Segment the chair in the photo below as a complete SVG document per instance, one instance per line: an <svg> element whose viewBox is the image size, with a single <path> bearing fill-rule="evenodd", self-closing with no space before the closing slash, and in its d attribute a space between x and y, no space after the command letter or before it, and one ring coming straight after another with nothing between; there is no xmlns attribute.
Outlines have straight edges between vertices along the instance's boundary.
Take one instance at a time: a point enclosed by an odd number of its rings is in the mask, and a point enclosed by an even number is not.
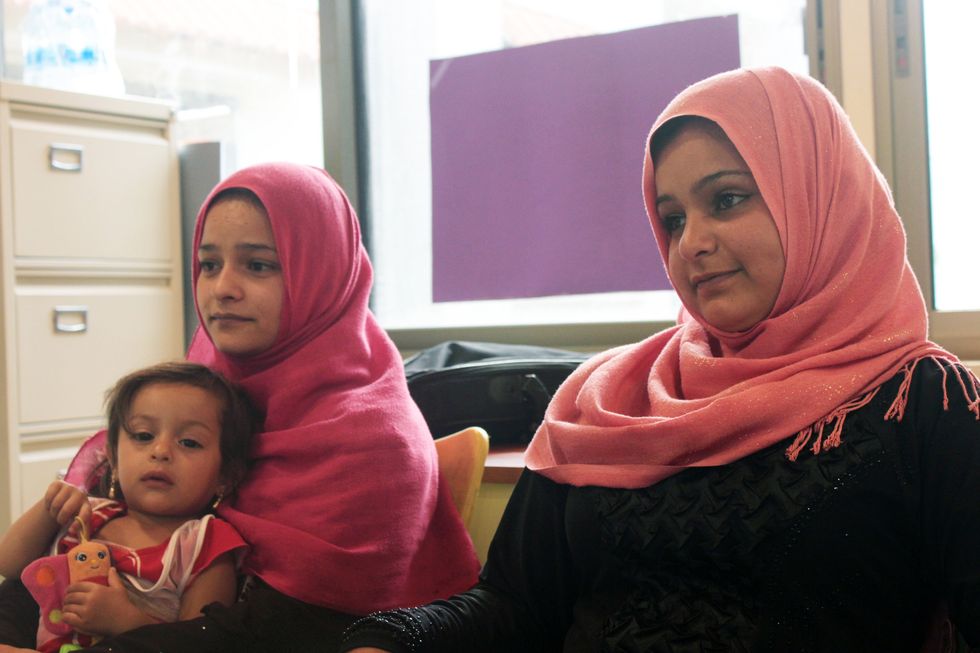
<svg viewBox="0 0 980 653"><path fill-rule="evenodd" d="M434 440L438 456L438 463L443 479L448 485L455 505L464 525L468 527L483 474L489 447L489 437L486 431L479 427L472 427Z"/></svg>

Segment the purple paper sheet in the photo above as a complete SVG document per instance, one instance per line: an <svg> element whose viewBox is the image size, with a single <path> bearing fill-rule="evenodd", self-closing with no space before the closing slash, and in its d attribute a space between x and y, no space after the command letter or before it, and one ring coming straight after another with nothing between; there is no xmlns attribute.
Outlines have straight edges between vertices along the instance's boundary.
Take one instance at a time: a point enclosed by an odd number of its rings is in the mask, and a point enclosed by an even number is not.
<svg viewBox="0 0 980 653"><path fill-rule="evenodd" d="M644 209L641 191L641 172L646 136L655 118L673 96L691 83L740 65L737 16L707 18L430 62L432 186L433 302L530 297L565 294L663 289L670 288Z"/></svg>

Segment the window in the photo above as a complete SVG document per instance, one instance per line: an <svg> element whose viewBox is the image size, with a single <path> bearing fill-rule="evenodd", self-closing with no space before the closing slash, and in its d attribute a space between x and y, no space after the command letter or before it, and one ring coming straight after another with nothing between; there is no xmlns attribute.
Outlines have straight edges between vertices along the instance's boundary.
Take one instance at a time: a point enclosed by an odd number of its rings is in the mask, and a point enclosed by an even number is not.
<svg viewBox="0 0 980 653"><path fill-rule="evenodd" d="M169 100L178 110L178 141L219 140L227 144L229 171L265 160L289 160L317 165L323 165L318 8L317 0L210 0L201 3L196 0L107 0L116 25L116 56L129 94ZM4 77L20 81L22 68L21 26L31 4L29 0L3 0Z"/></svg>
<svg viewBox="0 0 980 653"><path fill-rule="evenodd" d="M878 133L888 137L878 149L879 161L892 183L897 207L905 222L909 237L909 255L930 310L930 337L963 358L980 359L980 294L976 287L974 264L980 229L965 199L973 183L972 161L979 139L972 124L970 85L964 82L963 44L973 37L970 29L980 14L973 5L953 5L936 0L891 0L876 16L875 48L884 54L875 69L880 94L876 115L879 125Z"/></svg>
<svg viewBox="0 0 980 653"><path fill-rule="evenodd" d="M432 170L430 157L429 62L433 60L716 15L737 14L742 65L778 64L805 73L809 68L804 45L804 1L700 1L641 3L619 0L602 3L553 0L484 0L462 3L451 0L424 0L398 4L380 0L359 1L363 103L361 110L369 144L359 153L368 160L360 168L368 171L361 209L370 224L369 238L376 274L374 310L402 347L420 346L445 337L513 338L568 346L580 340L599 346L638 339L653 332L656 323L672 322L680 305L672 291L635 291L513 299L434 302L432 298ZM651 110L646 126L636 135L637 151L656 114ZM656 66L670 63L651 61L649 83L657 83ZM639 199L640 155L635 163L636 195ZM676 56L697 56L698 48L693 46ZM658 256L651 234L649 242L650 256ZM640 201L637 221L647 220Z"/></svg>
<svg viewBox="0 0 980 653"><path fill-rule="evenodd" d="M975 112L970 109L972 96L964 88L961 63L962 45L974 37L974 27L980 19L980 7L969 3L961 7L955 7L947 3L928 1L923 3L924 52L927 113L927 130L930 191L929 199L933 242L933 292L935 308L942 311L980 311L980 294L977 290L974 257L975 248L980 241L980 220L964 219L964 189L970 188L975 181L975 171L970 154L977 151L980 141L975 129L967 128L975 119Z"/></svg>

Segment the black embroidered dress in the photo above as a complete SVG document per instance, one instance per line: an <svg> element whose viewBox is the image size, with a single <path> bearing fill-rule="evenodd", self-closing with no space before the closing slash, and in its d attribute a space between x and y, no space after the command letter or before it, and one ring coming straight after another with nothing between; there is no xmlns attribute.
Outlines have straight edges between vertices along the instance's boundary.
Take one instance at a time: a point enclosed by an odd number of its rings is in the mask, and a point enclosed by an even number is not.
<svg viewBox="0 0 980 653"><path fill-rule="evenodd" d="M687 470L646 489L630 490L560 485L527 470L520 478L494 540L478 587L466 593L420 608L383 613L360 621L349 631L344 649L373 645L393 651L720 652L762 651L888 653L921 651L930 621L943 601L962 639L980 646L980 422L967 405L963 388L949 363L920 362L912 377L906 412L901 422L883 420L899 390L902 373L883 385L871 403L847 416L840 447L815 455L806 450L793 462L784 455L790 439L728 465Z"/></svg>

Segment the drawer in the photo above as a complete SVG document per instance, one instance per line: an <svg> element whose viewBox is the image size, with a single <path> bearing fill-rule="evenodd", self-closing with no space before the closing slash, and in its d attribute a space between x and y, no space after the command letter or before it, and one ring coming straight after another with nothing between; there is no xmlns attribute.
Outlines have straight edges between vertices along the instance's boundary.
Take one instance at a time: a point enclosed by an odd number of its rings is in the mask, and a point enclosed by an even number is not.
<svg viewBox="0 0 980 653"><path fill-rule="evenodd" d="M174 250L176 207L171 191L175 187L172 153L163 131L114 129L103 127L17 119L11 121L12 176L15 256L37 257L171 260Z"/></svg>
<svg viewBox="0 0 980 653"><path fill-rule="evenodd" d="M22 453L20 458L21 498L20 506L21 512L25 511L42 498L51 482L59 478L67 468L82 441L80 439L77 446L69 447L60 447L44 449Z"/></svg>
<svg viewBox="0 0 980 653"><path fill-rule="evenodd" d="M100 416L103 412L104 394L123 374L137 368L182 356L182 325L179 312L180 303L168 286L84 286L65 288L21 286L15 292L20 424ZM56 310L58 312L59 330L55 328Z"/></svg>

